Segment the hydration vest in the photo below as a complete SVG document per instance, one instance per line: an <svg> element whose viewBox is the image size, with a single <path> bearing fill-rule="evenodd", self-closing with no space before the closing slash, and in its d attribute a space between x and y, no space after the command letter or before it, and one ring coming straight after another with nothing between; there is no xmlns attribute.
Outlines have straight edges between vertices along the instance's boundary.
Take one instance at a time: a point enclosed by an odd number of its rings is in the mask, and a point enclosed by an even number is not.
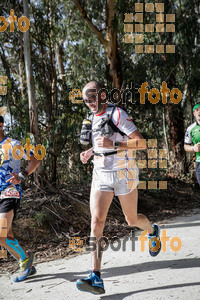
<svg viewBox="0 0 200 300"><path fill-rule="evenodd" d="M108 138L113 135L114 132L118 132L119 133L123 136L127 135L119 129L113 122L112 120L112 116L116 107L117 107L116 105L108 104L108 107L113 107L111 111L106 113L106 116L102 118L101 122L98 127L100 127L94 131L96 131L100 132L102 136ZM93 112L89 119L92 123L94 116ZM121 109L125 110L122 108L121 108Z"/></svg>

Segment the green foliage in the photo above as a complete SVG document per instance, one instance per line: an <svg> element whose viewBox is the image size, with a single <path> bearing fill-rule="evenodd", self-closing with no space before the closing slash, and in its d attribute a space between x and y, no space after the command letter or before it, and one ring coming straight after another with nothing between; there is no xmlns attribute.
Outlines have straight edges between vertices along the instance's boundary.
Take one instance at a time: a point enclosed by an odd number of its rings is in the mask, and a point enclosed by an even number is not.
<svg viewBox="0 0 200 300"><path fill-rule="evenodd" d="M69 99L69 92L74 88L82 90L83 86L89 81L94 79L103 82L111 91L111 83L108 79L106 64L107 59L105 49L97 37L82 17L72 1L58 0L49 1L45 0L36 1L30 0L30 25L31 55L36 97L40 140L47 150L47 154L42 163L44 173L50 181L60 183L73 180L87 180L91 170L91 165L84 165L80 162L79 155L83 148L78 141L82 121L87 111L83 104L73 104ZM134 4L139 1L133 0L127 1L116 1L116 16L112 23L117 33L118 49L122 67L123 87L129 87L132 82L138 89L143 82L147 81L149 90L153 87L160 90L163 81L170 82L170 89L177 87L187 95L176 109L184 113L186 127L192 120L191 108L200 98L199 85L200 70L199 65L200 56L199 7L198 2L185 0L179 1L165 0L165 13L176 13L176 30L174 34L165 33L161 34L144 34L145 44L176 44L176 54L134 54L134 44L125 44L124 39L124 13L134 13ZM14 137L24 141L30 132L29 121L29 110L23 52L23 34L16 28L14 34L8 30L0 35L0 75L8 75L8 96L0 96L1 105L7 105L12 121L7 129L8 133ZM145 138L157 138L160 144L165 144L163 123L168 128L166 114L167 110L161 102L155 105L149 102L147 96L145 105L140 105L140 94L136 93L132 103L128 101L127 106L129 114ZM104 37L106 37L106 1L92 1L79 0L88 16ZM8 17L10 9L14 9L16 15L21 17L23 10L21 1L12 1L2 6L1 15ZM57 48L59 45L62 49L62 61L64 69L64 75L62 79L59 74ZM155 16L145 13L144 24L154 22ZM22 79L20 75L20 64L21 62ZM173 74L174 81L171 80Z"/></svg>
<svg viewBox="0 0 200 300"><path fill-rule="evenodd" d="M47 211L43 210L42 211L37 213L34 217L35 221L37 222L38 226L49 226L50 222L51 224L52 219L53 219L51 214Z"/></svg>

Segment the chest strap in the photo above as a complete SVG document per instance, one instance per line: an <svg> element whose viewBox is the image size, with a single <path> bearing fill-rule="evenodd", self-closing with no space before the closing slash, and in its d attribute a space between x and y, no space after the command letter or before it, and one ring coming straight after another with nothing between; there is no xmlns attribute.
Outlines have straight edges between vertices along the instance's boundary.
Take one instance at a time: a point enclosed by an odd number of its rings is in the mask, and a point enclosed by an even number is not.
<svg viewBox="0 0 200 300"><path fill-rule="evenodd" d="M96 156L103 156L101 155L106 156L117 154L117 151L108 152L102 153L98 153L93 151L93 155Z"/></svg>

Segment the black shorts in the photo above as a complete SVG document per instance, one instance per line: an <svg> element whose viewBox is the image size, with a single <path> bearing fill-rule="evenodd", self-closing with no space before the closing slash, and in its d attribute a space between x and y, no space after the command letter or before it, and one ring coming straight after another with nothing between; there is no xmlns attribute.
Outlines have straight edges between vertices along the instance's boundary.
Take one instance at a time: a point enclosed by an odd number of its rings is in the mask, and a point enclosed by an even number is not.
<svg viewBox="0 0 200 300"><path fill-rule="evenodd" d="M19 208L20 204L20 199L18 198L7 198L5 199L0 199L0 213L5 213L11 211L13 208L14 212L14 217L16 217L16 213L18 208Z"/></svg>
<svg viewBox="0 0 200 300"><path fill-rule="evenodd" d="M200 187L200 162L196 162L196 169L195 167L196 171L196 177L199 185Z"/></svg>

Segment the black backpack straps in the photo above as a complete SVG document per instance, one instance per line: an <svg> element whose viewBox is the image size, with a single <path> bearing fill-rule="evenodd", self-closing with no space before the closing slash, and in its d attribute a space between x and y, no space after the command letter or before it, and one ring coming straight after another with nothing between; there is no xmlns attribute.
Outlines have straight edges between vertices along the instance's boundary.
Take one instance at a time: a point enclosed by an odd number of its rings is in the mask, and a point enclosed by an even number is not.
<svg viewBox="0 0 200 300"><path fill-rule="evenodd" d="M112 120L112 116L114 112L114 111L117 106L114 105L112 111L110 115L109 122L108 120L109 124L114 131L119 133L123 136L127 135L119 129L113 122Z"/></svg>
<svg viewBox="0 0 200 300"><path fill-rule="evenodd" d="M112 107L111 113L109 113L109 115L108 119L103 122L103 124L104 126L106 122L107 123L110 125L114 132L118 132L119 133L123 136L127 135L119 129L113 122L112 120L112 116L114 112L115 108L117 108L117 106L112 104L108 104L108 107ZM93 122L94 114L93 112L89 117L88 119L92 121L90 122ZM123 109L122 107L121 109Z"/></svg>
<svg viewBox="0 0 200 300"><path fill-rule="evenodd" d="M114 104L112 111L111 112L110 118L112 122L112 116L116 107Z"/></svg>
<svg viewBox="0 0 200 300"><path fill-rule="evenodd" d="M93 113L91 114L90 115L88 118L91 122L93 122L94 114Z"/></svg>

